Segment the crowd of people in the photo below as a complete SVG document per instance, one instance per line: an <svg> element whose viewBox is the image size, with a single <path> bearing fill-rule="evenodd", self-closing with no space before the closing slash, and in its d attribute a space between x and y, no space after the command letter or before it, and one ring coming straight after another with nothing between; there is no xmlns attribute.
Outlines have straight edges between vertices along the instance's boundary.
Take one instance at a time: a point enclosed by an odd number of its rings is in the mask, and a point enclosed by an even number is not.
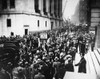
<svg viewBox="0 0 100 79"><path fill-rule="evenodd" d="M0 69L0 71L9 75L10 76L2 76L4 77L0 79L63 79L64 76L66 71L70 72L74 72L74 66L73 62L75 61L75 54L79 52L81 59L79 63L75 64L75 66L79 66L79 68L78 72L81 73L86 73L86 61L84 57L88 50L90 45L92 46L92 51L93 49L93 45L94 39L92 35L86 32L76 31L77 32L73 31L63 30L61 31L57 30L55 31L56 30L52 31L46 32L47 36L47 38L41 39L39 33L37 33L30 35L26 35L22 37L18 36L15 37L13 36L9 38L3 37L0 39L6 39L6 41L17 40L15 39L20 38L19 43L19 58L18 63L15 61L13 62L17 63L17 65L13 67L12 71L11 72L7 72L2 66Z"/></svg>

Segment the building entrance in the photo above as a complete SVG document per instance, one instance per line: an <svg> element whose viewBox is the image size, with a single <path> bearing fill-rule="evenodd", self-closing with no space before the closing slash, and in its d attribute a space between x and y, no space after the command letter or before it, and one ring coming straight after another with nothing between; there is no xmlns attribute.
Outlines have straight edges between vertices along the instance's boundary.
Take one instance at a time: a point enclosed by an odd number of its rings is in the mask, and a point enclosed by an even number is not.
<svg viewBox="0 0 100 79"><path fill-rule="evenodd" d="M25 35L28 35L28 29L25 29Z"/></svg>

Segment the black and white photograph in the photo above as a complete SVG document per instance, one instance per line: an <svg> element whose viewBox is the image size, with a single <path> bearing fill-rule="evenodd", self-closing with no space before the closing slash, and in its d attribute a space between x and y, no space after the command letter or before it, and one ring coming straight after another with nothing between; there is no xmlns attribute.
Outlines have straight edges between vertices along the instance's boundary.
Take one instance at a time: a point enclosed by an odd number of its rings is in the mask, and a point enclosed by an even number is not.
<svg viewBox="0 0 100 79"><path fill-rule="evenodd" d="M0 79L100 79L100 0L0 0Z"/></svg>

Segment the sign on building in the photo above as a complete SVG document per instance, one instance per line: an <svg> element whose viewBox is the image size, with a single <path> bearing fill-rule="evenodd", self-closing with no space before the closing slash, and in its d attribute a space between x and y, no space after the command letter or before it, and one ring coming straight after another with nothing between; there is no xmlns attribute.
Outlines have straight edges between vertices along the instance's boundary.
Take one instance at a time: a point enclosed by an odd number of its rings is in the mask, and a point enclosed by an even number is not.
<svg viewBox="0 0 100 79"><path fill-rule="evenodd" d="M47 39L48 38L47 33L40 33L40 38L43 39Z"/></svg>

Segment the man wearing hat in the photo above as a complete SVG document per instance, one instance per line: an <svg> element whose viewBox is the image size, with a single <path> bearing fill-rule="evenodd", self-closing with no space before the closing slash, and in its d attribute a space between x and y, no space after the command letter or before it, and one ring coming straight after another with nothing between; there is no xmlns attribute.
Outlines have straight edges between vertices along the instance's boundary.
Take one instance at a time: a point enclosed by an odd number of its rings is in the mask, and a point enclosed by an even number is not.
<svg viewBox="0 0 100 79"><path fill-rule="evenodd" d="M81 73L86 73L86 61L83 55L81 55L81 61L80 59L79 63L75 64L75 66L79 66L78 72Z"/></svg>
<svg viewBox="0 0 100 79"><path fill-rule="evenodd" d="M74 68L72 60L72 57L70 55L65 61L65 70L67 71L74 72Z"/></svg>

